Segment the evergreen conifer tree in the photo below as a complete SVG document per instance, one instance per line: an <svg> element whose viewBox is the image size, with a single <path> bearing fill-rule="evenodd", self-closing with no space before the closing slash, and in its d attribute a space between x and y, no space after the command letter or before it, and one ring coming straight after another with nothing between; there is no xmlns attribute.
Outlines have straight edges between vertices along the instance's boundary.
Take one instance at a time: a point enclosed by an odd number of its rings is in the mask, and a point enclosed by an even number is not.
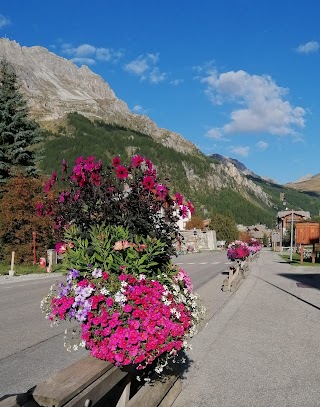
<svg viewBox="0 0 320 407"><path fill-rule="evenodd" d="M13 67L9 62L4 59L0 63L0 183L6 182L10 177L14 175L14 171L17 167L27 175L35 176L37 172L36 162L38 158L35 150L33 146L41 141L41 131L37 123L32 120L27 116L29 112L26 101L18 89L17 76Z"/></svg>

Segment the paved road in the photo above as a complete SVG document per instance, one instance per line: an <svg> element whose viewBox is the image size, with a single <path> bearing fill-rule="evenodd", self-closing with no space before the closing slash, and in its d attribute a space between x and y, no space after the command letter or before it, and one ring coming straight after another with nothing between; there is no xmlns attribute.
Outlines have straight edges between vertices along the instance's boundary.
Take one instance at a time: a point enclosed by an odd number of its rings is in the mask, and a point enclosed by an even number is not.
<svg viewBox="0 0 320 407"><path fill-rule="evenodd" d="M52 328L40 310L40 301L58 277L52 276L35 280L25 279L25 280L0 284L0 325L1 329L0 340L0 395L24 392L32 387L38 382L48 377L53 373L81 358L87 353L83 350L70 353L63 350L63 338L64 330L72 325L68 323L63 324L58 327ZM185 269L192 279L196 292L200 289L227 269L229 264L226 257L226 252L210 252L206 253L197 253L179 256L173 261Z"/></svg>
<svg viewBox="0 0 320 407"><path fill-rule="evenodd" d="M229 267L231 263L227 261L226 255L226 251L222 252L213 252L195 253L191 255L183 255L173 260L173 263L181 266L188 273L192 280L194 285L194 290L197 291L201 287L205 285L208 281L226 271Z"/></svg>

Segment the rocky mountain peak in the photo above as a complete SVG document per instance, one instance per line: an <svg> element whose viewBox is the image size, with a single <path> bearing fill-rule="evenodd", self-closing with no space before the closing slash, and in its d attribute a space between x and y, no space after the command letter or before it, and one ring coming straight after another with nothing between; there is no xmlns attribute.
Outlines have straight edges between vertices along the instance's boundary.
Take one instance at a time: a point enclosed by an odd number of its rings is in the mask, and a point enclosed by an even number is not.
<svg viewBox="0 0 320 407"><path fill-rule="evenodd" d="M183 153L194 153L198 151L194 144L186 140L179 134L160 128L149 117L132 113L125 102L117 98L110 86L98 75L94 73L86 66L79 67L67 59L60 57L44 48L39 46L26 47L6 38L0 38L0 58L4 58L14 65L23 91L30 105L30 113L40 122L47 122L56 120L63 117L68 113L75 111L87 117L99 119L145 133L165 145Z"/></svg>

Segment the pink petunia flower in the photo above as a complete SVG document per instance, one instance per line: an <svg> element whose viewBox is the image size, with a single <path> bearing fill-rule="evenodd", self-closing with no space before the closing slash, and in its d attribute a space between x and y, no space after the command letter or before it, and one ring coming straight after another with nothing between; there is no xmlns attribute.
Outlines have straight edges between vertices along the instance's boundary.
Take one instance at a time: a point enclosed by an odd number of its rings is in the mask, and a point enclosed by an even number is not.
<svg viewBox="0 0 320 407"><path fill-rule="evenodd" d="M126 304L123 308L124 311L130 313L132 310L132 306L130 304Z"/></svg>

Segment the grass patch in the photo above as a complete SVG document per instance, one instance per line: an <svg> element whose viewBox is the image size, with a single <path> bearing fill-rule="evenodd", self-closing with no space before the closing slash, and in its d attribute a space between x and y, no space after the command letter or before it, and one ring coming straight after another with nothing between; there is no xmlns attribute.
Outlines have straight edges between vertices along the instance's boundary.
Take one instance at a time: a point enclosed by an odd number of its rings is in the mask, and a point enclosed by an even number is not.
<svg viewBox="0 0 320 407"><path fill-rule="evenodd" d="M302 265L300 262L300 254L293 253L292 257L292 261L290 261L290 252L287 253L283 254L280 254L280 257L288 263L289 263L294 266L304 266L319 267L320 265L320 259L318 258L315 259L315 263L312 263L312 257L304 259Z"/></svg>
<svg viewBox="0 0 320 407"><path fill-rule="evenodd" d="M15 265L14 267L15 275L18 275L35 274L35 273L40 274L44 273L47 271L45 269L41 269L39 265ZM0 275L7 275L9 274L10 266L9 264L0 262Z"/></svg>

